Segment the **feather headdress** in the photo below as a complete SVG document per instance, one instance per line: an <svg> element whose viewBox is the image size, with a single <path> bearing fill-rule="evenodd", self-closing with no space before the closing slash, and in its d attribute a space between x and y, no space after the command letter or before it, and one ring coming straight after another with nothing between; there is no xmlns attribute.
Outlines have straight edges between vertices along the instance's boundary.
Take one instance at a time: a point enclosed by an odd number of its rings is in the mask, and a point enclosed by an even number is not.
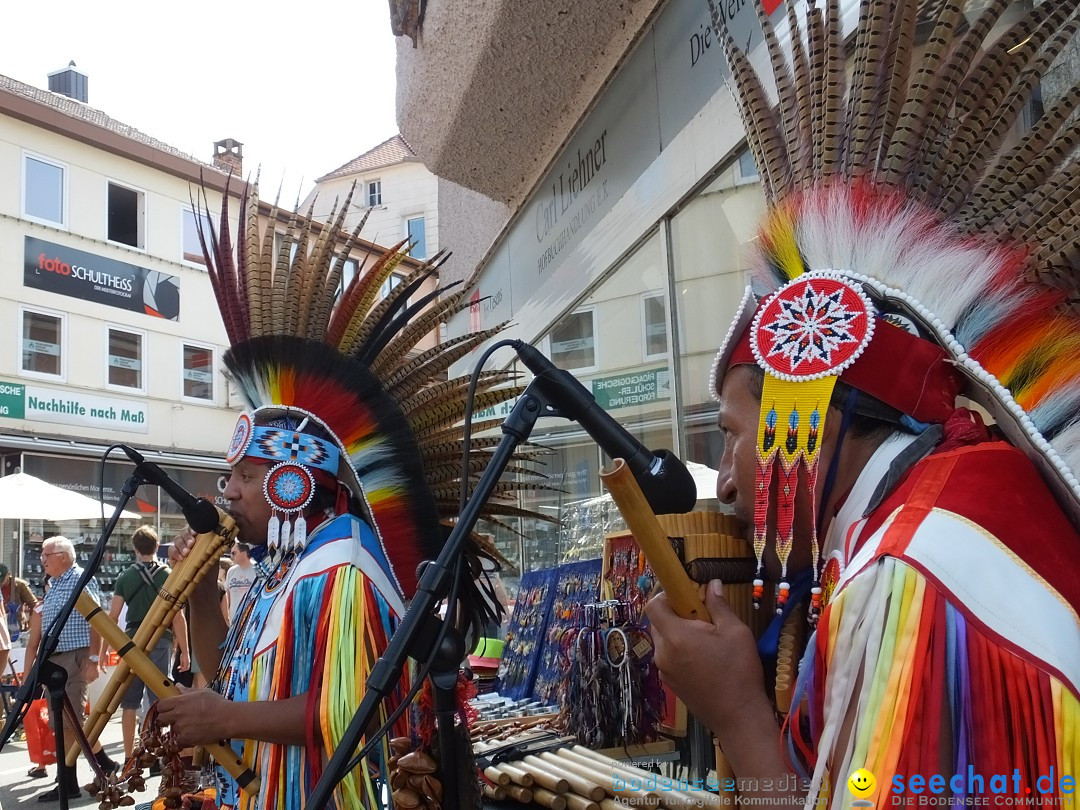
<svg viewBox="0 0 1080 810"><path fill-rule="evenodd" d="M341 289L345 266L358 242L362 221L350 233L342 229L352 194L332 210L325 226L293 213L284 236L275 247L277 208L269 216L270 225L260 232L256 187L241 196L235 256L229 221L228 192L224 195L219 225L201 235L210 277L232 348L223 357L229 375L254 413L291 419L288 429L302 432L304 421L318 425L338 451L340 460L332 472L359 500L384 548L404 598L415 593L417 564L436 556L458 511L457 494L461 478L463 421L468 377L445 379L450 365L501 330L499 326L418 352L417 344L451 315L469 305L463 294L442 288L420 293L445 256L441 253L422 263L406 262L405 242L389 248ZM508 373L486 373L478 384L474 407L483 409L515 397L520 391ZM245 414L238 425L229 459L253 451L259 430ZM404 276L388 295L380 298L380 290L395 269ZM484 517L498 518L507 505L493 499ZM504 485L506 492L531 485L528 480ZM528 460L536 449L524 449L517 458ZM533 472L529 464L518 464L517 472Z"/></svg>
<svg viewBox="0 0 1080 810"><path fill-rule="evenodd" d="M1075 523L1080 524L1080 286L1080 168L1074 157L1080 134L1075 116L1080 86L1073 86L1019 138L1016 125L1040 79L1080 27L1076 0L1046 0L1007 26L1001 21L1009 0L991 0L969 21L960 0L943 0L925 42L916 43L919 0L862 0L850 65L842 36L839 0L787 4L788 54L758 2L772 77L759 78L710 1L718 36L724 44L751 152L760 170L769 212L756 241L755 292L772 298L748 295L712 370L711 391L718 393L725 370L734 363L757 362L777 384L802 385L816 376L842 380L921 422L945 422L960 390L990 411L1007 437L1033 459ZM787 429L795 451L779 450L782 471L803 462L815 474L809 414L822 393L784 392L795 426L780 412L763 414L758 448L764 465ZM841 299L840 287L864 299ZM839 360L830 353L838 346L848 347Z"/></svg>

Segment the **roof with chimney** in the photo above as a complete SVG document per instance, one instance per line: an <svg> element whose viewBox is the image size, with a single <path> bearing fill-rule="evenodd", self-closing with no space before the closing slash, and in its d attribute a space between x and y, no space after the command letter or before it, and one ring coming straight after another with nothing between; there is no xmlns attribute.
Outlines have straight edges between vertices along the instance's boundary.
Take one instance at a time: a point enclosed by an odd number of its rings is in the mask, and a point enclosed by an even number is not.
<svg viewBox="0 0 1080 810"><path fill-rule="evenodd" d="M316 183L328 180L383 168L416 159L416 155L410 146L399 133L329 173L317 179Z"/></svg>
<svg viewBox="0 0 1080 810"><path fill-rule="evenodd" d="M0 75L0 94L14 98L11 103L0 103L0 112L8 114L50 129L58 129L56 113L69 119L73 119L72 123L88 124L103 131L103 135L119 136L132 142L215 172L219 171L214 166L115 119L89 105L59 93L29 85L7 76ZM19 104L19 100L31 102L42 107L36 115L25 103ZM75 132L63 127L67 134L73 137L79 137ZM80 127L79 131L87 131L87 127ZM80 140L89 140L84 135Z"/></svg>

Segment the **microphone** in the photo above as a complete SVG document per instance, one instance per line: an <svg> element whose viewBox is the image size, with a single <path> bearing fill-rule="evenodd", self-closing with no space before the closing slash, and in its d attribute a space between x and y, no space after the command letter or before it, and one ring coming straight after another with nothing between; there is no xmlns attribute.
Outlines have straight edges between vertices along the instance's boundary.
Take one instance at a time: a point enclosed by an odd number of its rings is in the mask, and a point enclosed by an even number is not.
<svg viewBox="0 0 1080 810"><path fill-rule="evenodd" d="M163 469L156 464L145 460L143 456L133 449L124 445L118 445L136 466L136 472L143 478L145 483L157 486L166 492L179 506L190 527L199 535L215 530L219 524L219 516L217 507L205 498L196 498L172 479Z"/></svg>
<svg viewBox="0 0 1080 810"><path fill-rule="evenodd" d="M569 372L558 368L536 348L520 340L513 340L512 345L522 361L535 375L535 381L563 416L577 422L611 458L623 458L655 514L685 513L693 509L697 498L695 481L683 463L673 454L666 450L652 452L642 445L597 403L589 391Z"/></svg>

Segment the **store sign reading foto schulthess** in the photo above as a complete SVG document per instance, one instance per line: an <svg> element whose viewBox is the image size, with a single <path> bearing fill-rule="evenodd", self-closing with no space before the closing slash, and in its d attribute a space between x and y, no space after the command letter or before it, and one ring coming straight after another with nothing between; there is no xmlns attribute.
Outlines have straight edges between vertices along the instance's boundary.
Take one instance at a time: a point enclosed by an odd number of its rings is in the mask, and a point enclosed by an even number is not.
<svg viewBox="0 0 1080 810"><path fill-rule="evenodd" d="M24 285L30 287L169 320L178 320L180 306L179 279L171 275L26 236L24 260Z"/></svg>

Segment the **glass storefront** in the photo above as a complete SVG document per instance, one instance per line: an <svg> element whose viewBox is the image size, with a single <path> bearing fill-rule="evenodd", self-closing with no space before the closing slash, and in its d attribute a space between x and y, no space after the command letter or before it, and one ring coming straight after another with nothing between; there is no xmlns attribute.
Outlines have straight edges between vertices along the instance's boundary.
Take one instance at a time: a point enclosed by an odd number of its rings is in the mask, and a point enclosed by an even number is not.
<svg viewBox="0 0 1080 810"><path fill-rule="evenodd" d="M558 365L571 371L615 419L649 449L672 448L685 461L716 467L722 450L715 426L716 405L706 388L707 374L745 288L754 229L764 211L764 200L751 162L737 155L671 216L666 218L592 288L585 297L557 319L539 346ZM609 460L578 424L541 419L530 440L550 450L543 458L544 487L524 495L521 506L552 518L552 522L525 519L495 533L500 549L524 572L600 556L605 533L622 529L621 518L602 488L598 473ZM698 509L721 509L714 496L699 499Z"/></svg>
<svg viewBox="0 0 1080 810"><path fill-rule="evenodd" d="M656 229L585 298L555 323L540 346L558 365L572 371L598 402L643 444L653 449L674 447L672 427L673 370L667 300L669 288L662 233ZM551 455L543 457L546 489L533 490L522 500L524 506L562 523L522 520L521 558L523 571L550 567L570 560L599 557L604 532L617 528L618 515L600 489L599 472L610 461L578 424L557 420L540 420L531 440L550 449Z"/></svg>
<svg viewBox="0 0 1080 810"><path fill-rule="evenodd" d="M2 520L0 558L14 572L29 582L36 593L41 594L43 573L39 555L43 539L62 534L74 542L79 564L86 562L101 536L103 524L101 519L50 521L47 516L40 519ZM134 468L128 460L105 463L104 469L98 460L29 453L5 456L6 473L21 471L54 485L97 499L101 496L106 504L105 519L113 513L109 504L117 503L124 483ZM160 554L164 555L171 538L182 530L186 524L177 504L168 496L153 486L143 485L125 507L127 511L139 514L139 518L124 518L119 521L109 540L103 563L97 577L103 591L111 591L115 578L134 558L130 544L131 534L141 525L150 525L157 531L162 543ZM184 468L161 465L171 477L191 493L223 506L224 471Z"/></svg>
<svg viewBox="0 0 1080 810"><path fill-rule="evenodd" d="M735 314L748 280L751 247L756 228L765 213L765 202L752 162L740 156L725 167L670 219L672 267L675 290L675 317L679 325L681 413L683 459L715 467L721 456L720 434L715 428L716 404L706 386L713 360Z"/></svg>

